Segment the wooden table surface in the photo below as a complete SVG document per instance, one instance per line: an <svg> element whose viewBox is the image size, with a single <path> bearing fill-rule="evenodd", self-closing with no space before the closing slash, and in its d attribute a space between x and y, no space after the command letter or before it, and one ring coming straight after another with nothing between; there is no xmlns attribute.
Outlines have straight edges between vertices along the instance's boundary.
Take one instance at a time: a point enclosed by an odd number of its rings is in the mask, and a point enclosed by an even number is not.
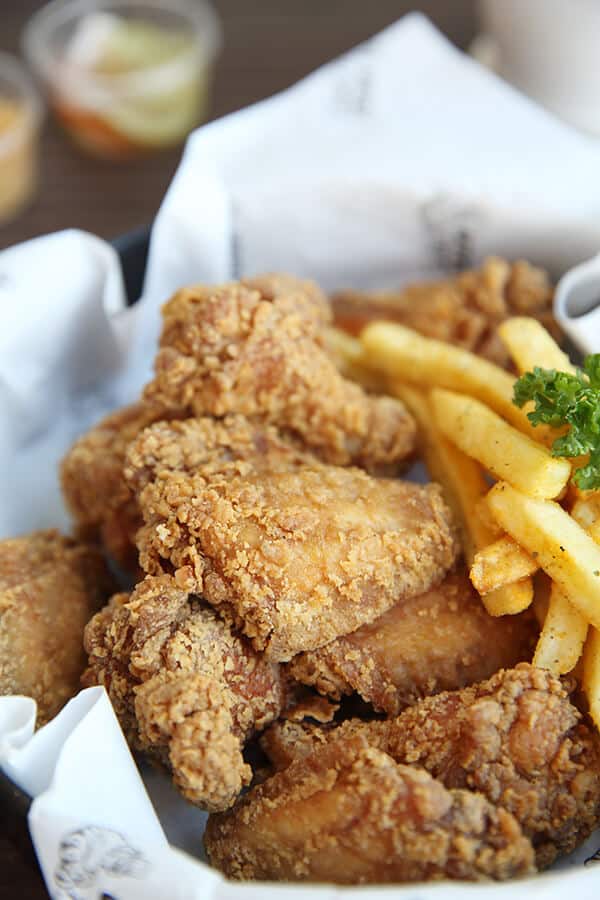
<svg viewBox="0 0 600 900"><path fill-rule="evenodd" d="M321 64L362 41L414 8L426 13L458 46L466 47L476 31L475 0L425 0L413 3L398 0L253 0L216 0L215 4L222 19L225 43L217 67L211 117L222 116L285 88ZM0 248L44 233L68 227L79 227L108 239L151 221L177 166L181 151L172 151L140 161L123 164L106 163L84 157L49 120L44 127L41 152L41 182L35 201L17 220L0 228ZM27 852L8 839L3 830L0 834L0 899L21 897L34 900L47 897ZM0 0L0 50L18 52L21 31L27 18L43 4L37 0Z"/></svg>

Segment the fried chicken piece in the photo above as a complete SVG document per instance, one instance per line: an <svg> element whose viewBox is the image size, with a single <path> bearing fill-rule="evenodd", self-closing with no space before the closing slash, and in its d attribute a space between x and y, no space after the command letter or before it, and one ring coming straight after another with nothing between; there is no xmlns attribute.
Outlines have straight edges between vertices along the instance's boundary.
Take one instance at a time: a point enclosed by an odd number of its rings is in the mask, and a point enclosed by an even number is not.
<svg viewBox="0 0 600 900"><path fill-rule="evenodd" d="M208 810L222 810L231 805L253 774L241 755L244 743L254 732L263 728L279 715L284 706L284 687L279 668L256 654L246 640L237 636L200 599L178 585L170 576L144 578L131 595L119 594L91 620L85 631L85 647L89 655L89 667L82 678L85 685L104 684L132 748L145 751L172 770L174 782L186 798Z"/></svg>
<svg viewBox="0 0 600 900"><path fill-rule="evenodd" d="M209 817L204 839L210 861L230 878L272 880L328 882L351 884L407 882L448 879L505 879L534 872L532 848L515 819L504 810L496 809L482 797L463 790L450 791L423 770L395 763L387 754L368 745L366 739L358 737L341 742L334 742L309 756L294 763L245 795L232 811Z"/></svg>
<svg viewBox="0 0 600 900"><path fill-rule="evenodd" d="M193 571L191 589L199 593L273 661L287 660L302 650L313 649L376 618L401 599L419 593L441 579L457 557L458 547L451 518L438 487L375 479L362 471L304 462L292 452L266 453L244 460L237 473L230 467L225 474L208 474L210 466L186 472L163 470L140 491L139 502L146 524L138 534L141 566L149 573ZM148 457L137 444L128 457L130 478L136 484L137 472L146 473ZM160 442L167 432L155 430L148 433Z"/></svg>
<svg viewBox="0 0 600 900"><path fill-rule="evenodd" d="M239 413L274 424L297 435L325 461L340 465L357 464L371 470L395 465L413 451L415 440L415 423L399 400L388 397L373 397L342 376L322 346L324 327L329 317L328 303L315 285L282 276L267 276L215 287L191 287L178 292L163 308L164 325L155 367L155 377L145 390L146 401L168 408L189 408L196 416Z"/></svg>
<svg viewBox="0 0 600 900"><path fill-rule="evenodd" d="M600 817L600 749L598 736L583 723L581 714L570 701L567 687L549 672L523 663L512 670L501 671L486 681L459 691L430 696L391 720L367 722L352 719L335 728L289 722L274 725L262 738L261 745L277 767L285 766L293 758L307 755L315 742L320 749L331 740L361 735L402 764L420 765L450 788L464 788L480 792L493 803L504 808L516 817L535 848L537 864L541 869L551 864L558 855L571 852L597 827Z"/></svg>
<svg viewBox="0 0 600 900"><path fill-rule="evenodd" d="M480 355L502 366L508 366L511 358L497 334L497 327L505 319L513 315L524 315L536 317L557 338L560 333L552 314L553 289L546 272L523 261L511 263L499 258L488 258L479 269L465 271L442 280L410 284L400 291L369 293L348 290L335 293L332 298L335 321L341 327L357 335L371 319L380 318L399 322L429 337L448 342Z"/></svg>
<svg viewBox="0 0 600 900"><path fill-rule="evenodd" d="M34 698L38 708L37 726L42 725L55 716L66 702L77 693L81 674L84 668L83 630L87 621L100 607L112 590L111 579L99 551L49 530L0 542L0 694L23 694Z"/></svg>
<svg viewBox="0 0 600 900"><path fill-rule="evenodd" d="M494 618L487 613L465 570L461 569L448 576L441 584L420 595L402 601L373 622L318 649L295 657L287 666L292 678L337 700L355 691L378 710L396 716L405 706L414 704L419 698L446 690L455 690L488 677L500 669L530 658L535 631L534 621L530 613Z"/></svg>
<svg viewBox="0 0 600 900"><path fill-rule="evenodd" d="M80 534L90 540L101 540L110 555L127 570L135 570L137 563L137 551L135 545L135 535L141 524L141 518L137 504L123 476L123 468L127 446L142 429L165 416L165 410L146 404L137 403L111 413L75 443L61 463L61 484L67 506L77 525Z"/></svg>

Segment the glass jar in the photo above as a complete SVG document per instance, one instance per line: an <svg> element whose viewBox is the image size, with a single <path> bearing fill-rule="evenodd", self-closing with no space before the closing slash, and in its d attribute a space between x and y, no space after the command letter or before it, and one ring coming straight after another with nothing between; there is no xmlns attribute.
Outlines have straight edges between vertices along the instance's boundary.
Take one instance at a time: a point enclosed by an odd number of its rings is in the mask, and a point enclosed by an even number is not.
<svg viewBox="0 0 600 900"><path fill-rule="evenodd" d="M26 56L45 88L51 108L62 125L79 145L95 155L114 159L127 158L180 143L206 116L214 61L220 45L220 26L215 12L206 0L53 0L32 17L24 32L23 45Z"/></svg>

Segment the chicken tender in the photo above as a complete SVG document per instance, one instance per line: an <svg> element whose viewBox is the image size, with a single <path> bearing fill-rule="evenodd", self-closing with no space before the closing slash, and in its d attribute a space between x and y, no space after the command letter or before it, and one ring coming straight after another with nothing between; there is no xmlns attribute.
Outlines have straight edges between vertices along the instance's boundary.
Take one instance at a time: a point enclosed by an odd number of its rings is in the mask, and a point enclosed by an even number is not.
<svg viewBox="0 0 600 900"><path fill-rule="evenodd" d="M292 678L335 699L355 691L378 710L394 716L422 697L446 690L455 690L488 677L500 669L530 658L535 637L535 621L530 614L495 618L488 615L463 568L448 576L440 585L396 605L373 622L318 649L295 657L287 666Z"/></svg>
<svg viewBox="0 0 600 900"><path fill-rule="evenodd" d="M210 861L230 878L243 879L330 882L341 884L408 882L446 879L499 880L534 872L533 849L514 818L504 810L495 808L482 797L462 790L450 791L423 770L395 763L388 755L372 747L361 737L333 743L305 758L300 759L244 796L233 810L209 818L204 840Z"/></svg>
<svg viewBox="0 0 600 900"><path fill-rule="evenodd" d="M66 702L78 692L80 675L84 668L83 630L87 621L101 606L112 590L112 582L101 555L95 548L78 543L53 531L40 531L29 535L0 542L0 694L23 694L34 698L38 709L37 726L42 725L55 716Z"/></svg>
<svg viewBox="0 0 600 900"><path fill-rule="evenodd" d="M266 276L216 287L191 287L178 292L163 308L164 322L154 379L145 389L145 401L167 408L188 408L195 416L239 413L274 424L297 435L325 461L340 465L357 464L368 469L394 466L414 450L416 427L412 418L398 399L368 396L361 387L343 378L322 346L322 333L329 316L328 303L317 287L282 276Z"/></svg>
<svg viewBox="0 0 600 900"><path fill-rule="evenodd" d="M497 333L498 324L514 314L537 317L555 337L559 337L559 329L552 315L553 289L546 272L523 261L511 263L499 258L488 258L479 269L464 271L442 280L410 284L398 291L371 293L346 290L333 294L332 303L336 324L357 335L371 319L385 319L401 323L428 337L452 343L502 366L508 366L511 358Z"/></svg>
<svg viewBox="0 0 600 900"><path fill-rule="evenodd" d="M119 594L89 622L85 632L85 646L90 660L83 679L84 685L104 684L132 748L147 752L172 770L174 782L186 798L208 810L222 810L231 805L253 774L241 755L244 743L256 731L262 729L281 713L284 703L284 687L279 668L258 656L247 641L234 635L212 610L169 576L148 577L137 586L131 596Z"/></svg>
<svg viewBox="0 0 600 900"><path fill-rule="evenodd" d="M323 464L269 464L267 453L255 466L248 460L241 473L207 479L204 472L166 472L147 484L138 497L146 524L139 533L140 564L150 574L192 569L195 590L218 609L219 613L248 636L256 648L275 661L288 660L300 651L313 649L374 619L405 597L420 593L442 578L459 552L453 524L439 488L374 478L361 470L340 468Z"/></svg>
<svg viewBox="0 0 600 900"><path fill-rule="evenodd" d="M392 720L368 722L350 720L337 727L293 723L275 724L262 738L261 745L277 767L284 767L294 758L310 755L313 742L321 749L329 741L364 736L374 746L390 754L399 763L422 766L450 788L464 788L482 793L493 804L503 807L516 817L535 848L537 865L542 868L551 864L557 855L572 852L598 825L600 818L600 749L598 735L587 727L560 680L547 671L522 663L512 670L499 672L487 681L456 692L448 692L424 699Z"/></svg>

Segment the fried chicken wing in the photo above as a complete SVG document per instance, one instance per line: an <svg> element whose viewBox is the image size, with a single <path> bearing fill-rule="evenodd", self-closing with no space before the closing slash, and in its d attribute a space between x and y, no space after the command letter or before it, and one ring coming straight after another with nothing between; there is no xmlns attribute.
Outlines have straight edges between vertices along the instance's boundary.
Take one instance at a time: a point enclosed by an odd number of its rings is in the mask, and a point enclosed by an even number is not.
<svg viewBox="0 0 600 900"><path fill-rule="evenodd" d="M372 620L403 598L418 593L440 580L455 560L458 548L451 517L436 485L424 486L374 478L362 471L299 461L295 454L277 452L271 461L268 450L253 463L250 456L239 471L207 476L208 467L187 472L164 470L141 490L138 498L146 524L138 534L141 566L150 574L192 569L195 589L272 660L284 661L302 650L313 649ZM135 482L138 472L147 472L146 459L138 444L129 457L130 478Z"/></svg>
<svg viewBox="0 0 600 900"><path fill-rule="evenodd" d="M419 698L446 690L458 689L488 677L501 668L514 666L518 662L530 658L535 631L534 620L530 613L495 618L488 615L463 568L448 576L441 584L420 595L403 600L373 622L318 649L295 657L287 666L293 679L316 688L320 693L338 699L355 691L378 710L396 716L403 707L414 704Z"/></svg>
<svg viewBox="0 0 600 900"><path fill-rule="evenodd" d="M423 770L395 763L387 754L368 745L365 739L359 737L334 743L294 763L245 795L231 811L210 817L204 839L210 861L232 879L248 879L329 882L344 884L407 882L447 878L475 880L507 878L534 872L532 848L515 819L505 811L494 807L482 797L462 790L450 791Z"/></svg>
<svg viewBox="0 0 600 900"><path fill-rule="evenodd" d="M308 755L314 742L319 748L331 741L362 736L403 764L420 765L450 788L464 788L482 793L489 801L510 811L517 819L536 850L537 865L541 868L551 864L558 855L570 852L596 828L600 819L600 747L597 735L584 724L563 683L547 671L522 663L512 670L500 671L489 680L456 692L448 692L424 699L392 720L368 722L352 720L335 727L286 722L272 726L260 742L276 767L284 767L294 758Z"/></svg>
<svg viewBox="0 0 600 900"><path fill-rule="evenodd" d="M237 413L267 421L296 434L325 461L341 465L357 464L369 469L394 465L411 453L415 442L415 423L402 404L393 398L368 396L361 387L343 378L322 345L322 332L329 315L327 301L316 288L283 276L262 277L212 288L202 286L181 290L163 308L164 323L153 381L147 386L144 396L148 402L170 408L186 407L198 416Z"/></svg>
<svg viewBox="0 0 600 900"><path fill-rule="evenodd" d="M78 691L80 677L85 665L83 634L85 624L100 607L112 590L112 582L100 553L92 547L80 544L53 531L40 531L29 535L0 542L0 694L23 694L35 698L38 709L38 727L53 718L64 704Z"/></svg>
<svg viewBox="0 0 600 900"><path fill-rule="evenodd" d="M372 319L381 318L399 322L429 337L455 344L503 366L509 363L509 354L497 334L497 326L510 315L534 316L557 337L560 332L552 315L553 290L546 272L523 261L511 263L499 258L488 258L479 269L464 271L439 281L412 283L400 291L375 293L341 291L333 295L332 302L336 324L356 334Z"/></svg>
<svg viewBox="0 0 600 900"><path fill-rule="evenodd" d="M119 594L91 620L85 631L85 647L90 657L83 684L104 684L131 746L148 753L171 769L175 784L189 800L210 810L222 810L231 805L253 774L242 758L243 743L257 730L262 729L279 715L284 705L284 686L279 668L256 654L246 640L235 636L213 610L169 576L144 578L131 595Z"/></svg>

